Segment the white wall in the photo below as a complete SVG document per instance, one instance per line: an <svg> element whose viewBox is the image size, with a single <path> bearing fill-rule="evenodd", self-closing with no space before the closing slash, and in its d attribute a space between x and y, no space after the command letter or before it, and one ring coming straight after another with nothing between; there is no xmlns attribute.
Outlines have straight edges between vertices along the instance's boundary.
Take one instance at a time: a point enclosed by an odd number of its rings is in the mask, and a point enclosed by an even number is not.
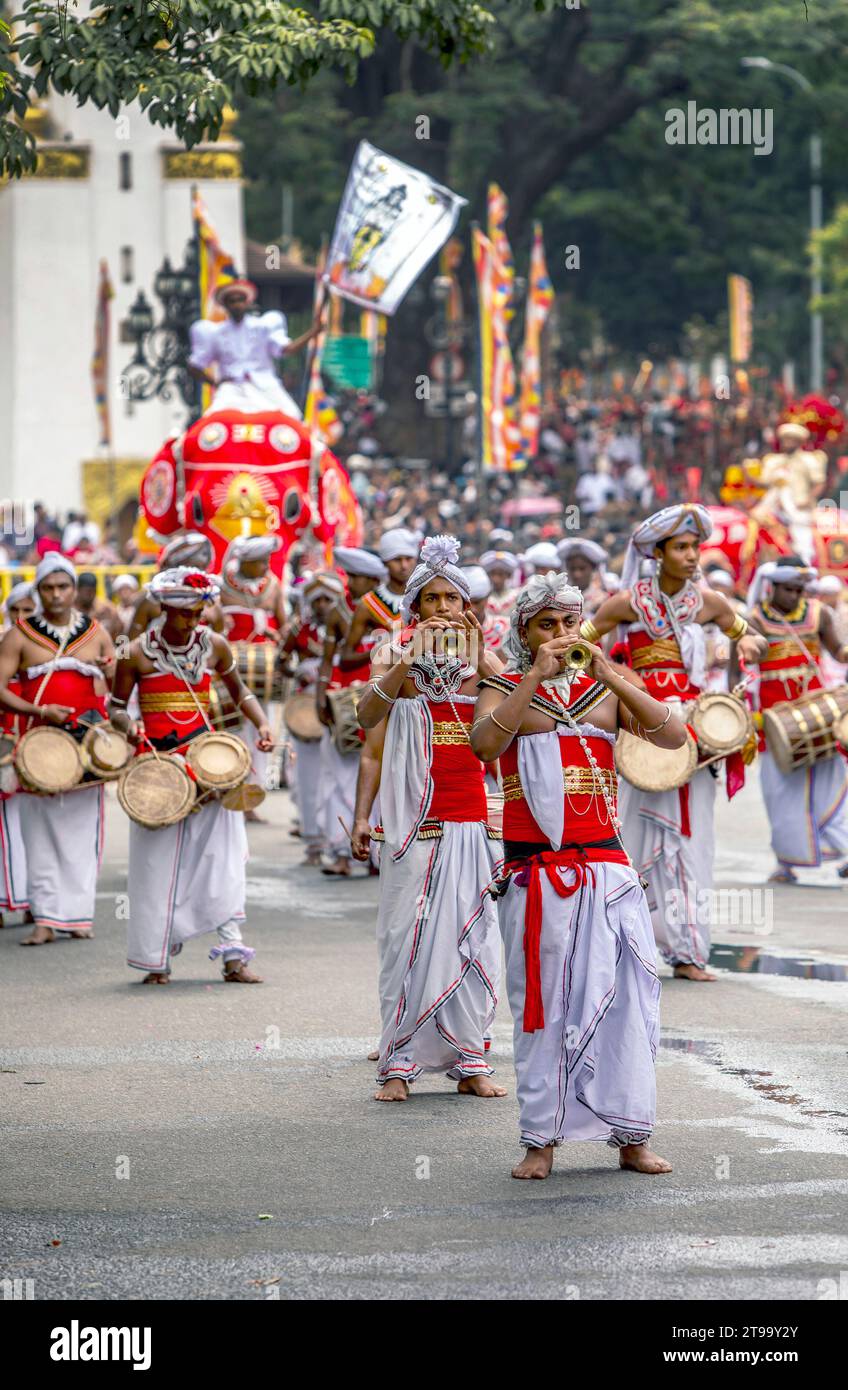
<svg viewBox="0 0 848 1390"><path fill-rule="evenodd" d="M154 306L153 279L166 253L178 266L191 233L190 179L164 180L162 150L179 148L167 132L151 126L139 110L131 109L118 121L92 107L77 108L70 98L52 97L49 110L59 137L90 148L90 172L87 180L31 178L9 183L0 192L0 497L42 501L62 510L80 504L81 460L98 456L99 431L90 373L100 259L107 259L115 295L112 301L110 393L114 453L117 457L152 458L164 439L184 425L184 407L155 400L134 404L130 415L120 390L120 372L133 350L118 341L119 327L140 287ZM237 180L196 180L224 246L243 269L244 243L241 182ZM132 156L132 189L120 189L119 162L122 152ZM134 278L130 284L121 281L121 247L134 251Z"/></svg>

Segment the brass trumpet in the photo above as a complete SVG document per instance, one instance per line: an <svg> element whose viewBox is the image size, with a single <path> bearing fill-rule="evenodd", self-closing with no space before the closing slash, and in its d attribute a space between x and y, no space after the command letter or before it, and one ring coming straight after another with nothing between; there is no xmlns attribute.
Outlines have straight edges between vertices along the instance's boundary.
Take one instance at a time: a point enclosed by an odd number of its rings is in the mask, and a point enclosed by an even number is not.
<svg viewBox="0 0 848 1390"><path fill-rule="evenodd" d="M592 666L593 654L591 650L585 643L578 641L568 647L562 657L563 669L571 671L585 672Z"/></svg>

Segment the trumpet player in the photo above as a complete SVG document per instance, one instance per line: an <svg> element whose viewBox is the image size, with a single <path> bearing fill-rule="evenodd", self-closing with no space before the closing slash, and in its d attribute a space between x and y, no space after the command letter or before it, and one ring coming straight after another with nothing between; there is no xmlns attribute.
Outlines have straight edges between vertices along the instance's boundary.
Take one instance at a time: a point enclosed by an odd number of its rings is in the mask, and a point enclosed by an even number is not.
<svg viewBox="0 0 848 1390"><path fill-rule="evenodd" d="M383 827L373 834L383 840L377 932L380 961L379 989L382 1023L375 1100L403 1103L423 1071L441 1072L456 1081L459 1093L494 1099L506 1092L493 1082L484 1037L494 1016L501 968L495 904L487 892L501 845L488 825L482 765L470 746L469 733L480 676L500 670L500 662L486 652L479 624L471 613L468 580L458 565L459 545L452 537L428 538L405 590L401 616L410 627L374 654L371 679L357 706L360 723L368 733L358 781L353 837L353 855L364 862L370 854L370 812L379 787Z"/></svg>
<svg viewBox="0 0 848 1390"><path fill-rule="evenodd" d="M499 913L506 954L507 984L514 1025L514 1052L520 1115L520 1143L527 1152L511 1173L517 1179L545 1179L551 1170L555 1148L566 1141L605 1141L619 1151L619 1166L648 1174L668 1173L672 1166L649 1148L655 1115L654 1063L659 1033L659 985L650 917L643 887L621 841L613 751L618 727L637 728L658 747L678 748L686 738L684 726L671 707L640 688L596 646L578 642L583 595L561 574L535 575L517 594L505 649L510 661L504 674L483 677L471 736L472 748L484 761L500 758L504 791L504 864L497 880Z"/></svg>

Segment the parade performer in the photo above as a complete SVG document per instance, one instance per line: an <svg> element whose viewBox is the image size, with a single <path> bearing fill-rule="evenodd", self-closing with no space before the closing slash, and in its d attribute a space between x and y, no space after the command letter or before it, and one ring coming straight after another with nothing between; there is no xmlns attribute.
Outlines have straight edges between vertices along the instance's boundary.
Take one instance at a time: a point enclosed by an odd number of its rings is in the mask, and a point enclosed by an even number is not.
<svg viewBox="0 0 848 1390"><path fill-rule="evenodd" d="M245 916L247 841L242 812L228 810L214 797L174 825L152 829L130 822L128 886L129 901L128 964L145 972L144 984L168 984L172 958L189 938L216 930L220 942L210 952L210 959L222 958L225 982L252 983L262 982L247 966L256 952L243 943L241 929ZM256 726L258 748L268 752L274 741L259 702L240 679L229 643L201 622L204 606L219 597L215 577L188 566L160 572L150 583L151 592L163 613L130 647L127 656L118 662L110 708L111 722L145 752L151 747L165 755L177 754L191 739L208 730L209 691L213 672L221 678L234 702ZM138 688L143 725L142 729L125 712L134 688Z"/></svg>
<svg viewBox="0 0 848 1390"><path fill-rule="evenodd" d="M790 556L761 565L754 576L748 598L751 627L765 636L769 649L760 664L758 703L760 712L825 687L819 662L823 646L838 663L848 660L848 649L842 644L831 610L805 592L816 576L800 557ZM788 773L781 772L762 741L760 760L761 787L771 827L771 844L779 865L768 881L788 884L796 881L795 867L819 867L823 862L840 858L848 851L848 780L843 757L839 753Z"/></svg>
<svg viewBox="0 0 848 1390"><path fill-rule="evenodd" d="M241 645L263 647L259 679L260 689L265 682L265 660L276 663L278 643L287 619L282 586L270 569L270 557L282 547L282 539L274 533L260 536L237 537L228 548L221 567L220 588L220 606L223 614L224 634L230 644L235 644L237 659ZM237 731L251 753L251 782L263 788L268 786L268 754L258 750L254 723L246 718ZM245 814L249 821L261 820L254 810ZM250 683L249 661L246 672Z"/></svg>
<svg viewBox="0 0 848 1390"><path fill-rule="evenodd" d="M560 566L568 577L570 583L583 594L584 616L590 618L610 595L610 591L605 587L604 570L608 557L603 547L588 538L577 537L560 541L557 546Z"/></svg>
<svg viewBox="0 0 848 1390"><path fill-rule="evenodd" d="M402 527L384 532L378 546L378 557L388 570L388 578L366 594L357 605L341 654L346 661L358 653L363 642L372 646L383 634L391 632L397 627L406 583L415 566L421 544L421 534Z"/></svg>
<svg viewBox="0 0 848 1390"><path fill-rule="evenodd" d="M758 487L767 489L750 514L754 520L767 527L775 516L789 528L793 545L808 563L814 551L814 508L825 484L827 457L824 451L805 448L811 440L810 431L799 422L786 422L777 427L780 453L764 455L754 479Z"/></svg>
<svg viewBox="0 0 848 1390"><path fill-rule="evenodd" d="M489 550L480 555L479 564L487 573L491 583L492 591L487 602L488 611L497 616L509 616L516 595L515 581L518 569L518 558L510 552L499 550Z"/></svg>
<svg viewBox="0 0 848 1390"><path fill-rule="evenodd" d="M706 675L705 624L714 623L736 646L741 660L755 663L766 648L761 638L748 633L747 621L736 614L725 596L696 585L700 544L708 538L712 525L708 510L697 504L678 504L654 513L635 529L626 554L621 591L608 599L582 627L583 638L595 644L618 623L624 627L630 665L653 696L673 702L684 718L704 687ZM624 841L639 872L647 877L657 945L677 976L704 983L716 978L706 970L710 946L710 896L713 887L715 778L708 765L696 771L685 786L662 792L644 792L622 779L620 797ZM647 560L652 573L640 579L639 570Z"/></svg>
<svg viewBox="0 0 848 1390"><path fill-rule="evenodd" d="M87 617L97 620L114 640L122 633L121 623L115 605L108 600L99 598L97 594L97 575L90 571L77 571L76 609Z"/></svg>
<svg viewBox="0 0 848 1390"><path fill-rule="evenodd" d="M4 926L3 912L21 910L25 913L24 922L31 924L33 920L27 897L27 874L26 855L20 820L21 799L16 794L17 780L11 763L0 770L0 853L2 857L2 876L0 880L0 929ZM10 589L4 604L4 632L10 629L21 619L29 618L35 611L36 605L31 582L19 582ZM0 717L0 734L16 743L21 731L22 718L5 708ZM9 682L9 688L13 694L21 695L20 681L16 679Z"/></svg>
<svg viewBox="0 0 848 1390"><path fill-rule="evenodd" d="M590 672L567 670L566 655L579 636L583 595L562 575L533 576L517 595L507 646L510 664L504 674L483 679L472 732L473 751L486 760L500 758L504 785L504 866L498 880L500 921L505 947L520 1114L520 1142L528 1152L512 1173L517 1179L546 1178L552 1167L554 1148L567 1140L605 1140L619 1151L619 1166L647 1173L669 1172L672 1166L648 1147L656 1116L654 1063L659 1033L659 986L649 912L641 883L620 841L613 750L619 726L637 730L658 747L677 748L685 741L685 727L670 707L641 689L594 645Z"/></svg>
<svg viewBox="0 0 848 1390"><path fill-rule="evenodd" d="M320 572L306 579L296 590L299 617L291 624L281 649L281 655L288 663L286 671L294 677L294 693L317 695L318 676L324 649L325 625L334 606L343 598L344 586L338 575ZM291 733L291 746L294 764L293 800L297 809L299 835L306 850L305 863L320 867L324 842L324 792L321 769L322 739L300 738ZM346 850L347 840L342 841L337 820L333 831L335 844Z"/></svg>
<svg viewBox="0 0 848 1390"><path fill-rule="evenodd" d="M125 635L129 634L135 615L136 604L139 597L140 586L138 581L132 574L126 573L115 576L111 583L112 597L120 625L120 631Z"/></svg>
<svg viewBox="0 0 848 1390"><path fill-rule="evenodd" d="M34 581L40 610L16 623L0 641L0 701L11 713L25 716L27 730L41 724L55 725L81 740L89 724L105 719L106 677L111 676L115 660L112 640L96 620L83 615L75 607L76 573L69 559L52 551L38 565ZM56 934L81 938L92 937L96 884L102 848L103 786L82 784L65 794L46 795L20 790L20 825L27 859L27 895L36 927L22 945L39 945L54 941ZM20 694L8 688L17 677Z"/></svg>
<svg viewBox="0 0 848 1390"><path fill-rule="evenodd" d="M485 647L491 652L499 652L503 642L509 632L509 618L507 614L493 612L489 607L489 602L492 592L492 586L486 570L480 565L462 567L468 586L472 612L481 626Z"/></svg>
<svg viewBox="0 0 848 1390"><path fill-rule="evenodd" d="M323 771L322 804L326 809L323 819L336 847L333 863L323 868L325 874L350 875L349 842L347 835L339 842L340 816L348 826L352 825L360 750L345 753L333 746L337 734L330 693L366 684L370 675L369 650L373 644L364 639L354 654L346 657L342 648L354 616L354 605L388 578L388 571L376 554L366 549L336 546L334 550L334 563L344 572L347 590L329 611L325 626L324 650L318 680L316 703L318 716L326 731L322 744ZM353 717L355 706L348 711Z"/></svg>
<svg viewBox="0 0 848 1390"><path fill-rule="evenodd" d="M207 573L212 563L214 552L212 541L202 533L189 531L174 537L162 548L157 561L159 572L176 567L195 567ZM133 619L127 632L131 640L141 635L152 621L161 616L162 608L150 592L150 585L146 585L138 600ZM204 616L204 622L216 631L223 632L223 618L219 604L210 604Z"/></svg>
<svg viewBox="0 0 848 1390"><path fill-rule="evenodd" d="M257 298L257 287L247 279L237 279L218 287L215 297L227 314L222 322L201 319L191 325L191 353L188 364L190 374L198 381L215 388L209 412L229 410L251 413L273 410L295 419L302 419L302 413L274 370L276 360L293 354L319 334L324 326L319 313L309 330L293 341L289 337L286 317L278 310L256 315L249 313Z"/></svg>
<svg viewBox="0 0 848 1390"><path fill-rule="evenodd" d="M379 784L383 836L378 924L382 1033L379 1056L377 1101L403 1101L422 1071L439 1071L458 1081L458 1091L488 1098L506 1094L491 1081L492 1069L486 1060L485 1035L495 1011L499 978L500 946L494 902L486 890L501 848L488 829L482 765L470 748L469 732L479 678L501 667L486 653L478 623L471 614L466 579L457 565L459 545L453 538L441 536L427 540L405 590L402 617L413 628L375 653L372 679L359 704L360 723L371 731L359 780L353 836L354 857L364 861L370 854L370 811ZM458 631L467 651L454 653L449 645Z"/></svg>

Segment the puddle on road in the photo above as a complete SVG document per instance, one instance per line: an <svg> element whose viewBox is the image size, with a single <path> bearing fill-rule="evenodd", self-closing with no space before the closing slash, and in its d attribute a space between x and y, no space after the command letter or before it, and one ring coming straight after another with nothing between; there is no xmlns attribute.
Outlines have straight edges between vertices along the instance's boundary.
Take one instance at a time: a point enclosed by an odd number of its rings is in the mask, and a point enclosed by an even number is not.
<svg viewBox="0 0 848 1390"><path fill-rule="evenodd" d="M735 973L781 975L811 980L848 981L848 965L831 961L801 956L785 956L767 952L756 946L740 946L720 944L713 947L710 954L709 965Z"/></svg>
<svg viewBox="0 0 848 1390"><path fill-rule="evenodd" d="M665 1049L696 1055L717 1068L722 1074L738 1078L765 1099L798 1109L799 1114L811 1117L825 1117L839 1119L848 1119L848 1112L824 1109L798 1108L811 1105L809 1101L793 1092L787 1084L775 1080L773 1072L723 1065L722 1047L717 1042L677 1037L662 1037L660 1046ZM840 1134L848 1133L845 1129L839 1129Z"/></svg>

